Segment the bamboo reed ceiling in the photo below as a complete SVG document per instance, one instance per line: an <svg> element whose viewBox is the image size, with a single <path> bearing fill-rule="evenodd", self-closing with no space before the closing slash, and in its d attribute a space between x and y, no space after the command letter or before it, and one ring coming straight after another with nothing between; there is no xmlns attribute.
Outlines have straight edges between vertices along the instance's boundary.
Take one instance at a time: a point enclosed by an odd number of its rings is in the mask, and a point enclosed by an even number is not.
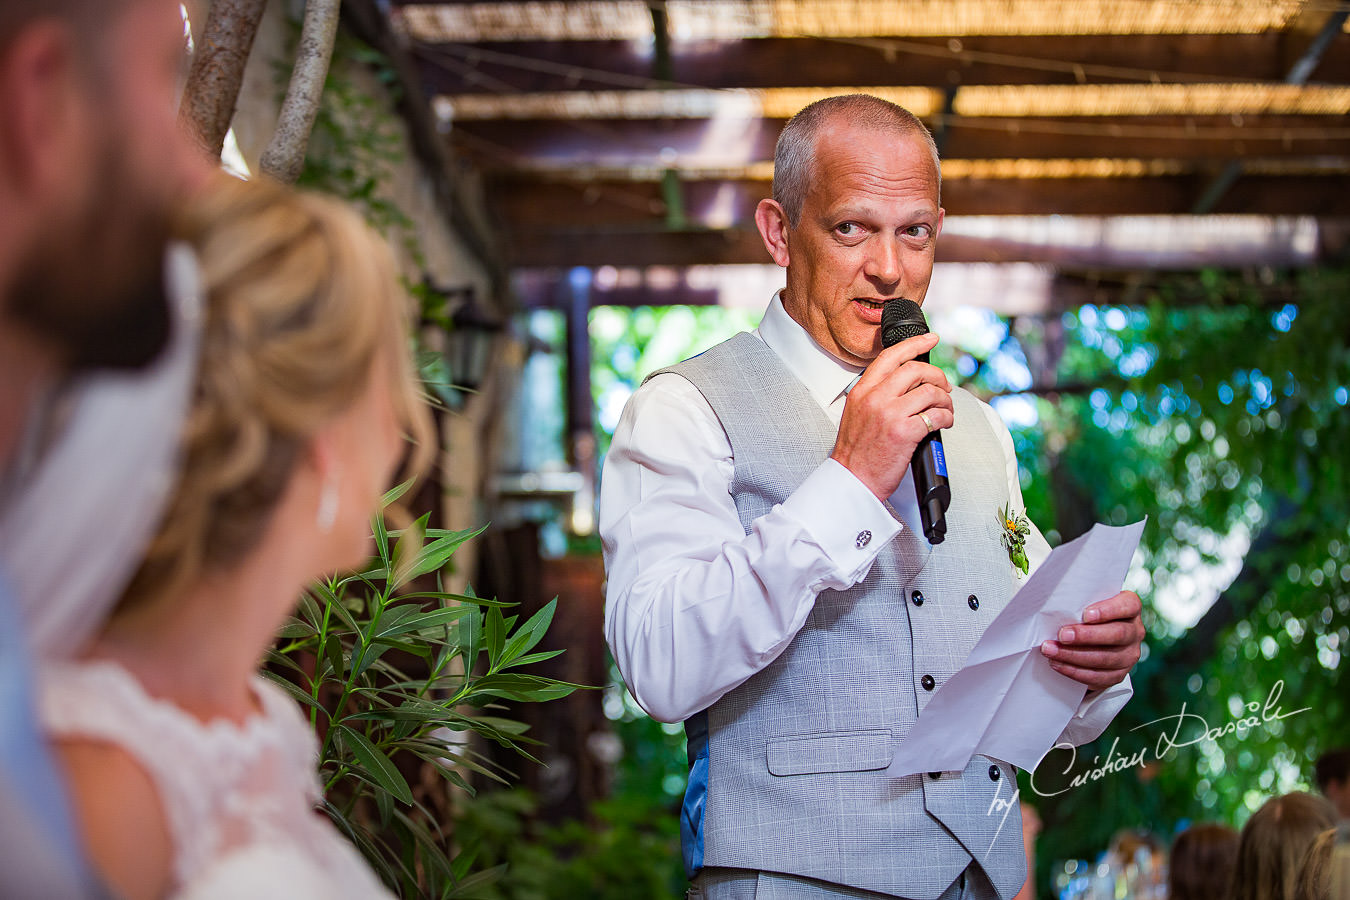
<svg viewBox="0 0 1350 900"><path fill-rule="evenodd" d="M1197 213L1310 218L1344 228L1350 209L1350 3L1321 0L1078 0L797 0L397 3L389 19L411 50L429 103L452 150L484 174L485 190L515 265L604 264L608 253L636 265L766 262L753 231L753 204L767 193L777 132L796 110L819 97L856 90L877 94L911 109L933 129L943 155L943 201L949 216L1183 216Z"/></svg>

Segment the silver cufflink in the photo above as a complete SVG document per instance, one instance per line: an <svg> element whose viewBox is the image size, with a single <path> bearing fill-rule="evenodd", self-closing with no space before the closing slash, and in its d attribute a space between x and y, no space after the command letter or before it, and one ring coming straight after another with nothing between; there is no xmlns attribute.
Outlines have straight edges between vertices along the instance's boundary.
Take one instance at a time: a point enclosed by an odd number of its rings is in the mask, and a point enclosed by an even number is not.
<svg viewBox="0 0 1350 900"><path fill-rule="evenodd" d="M863 530L858 533L855 543L858 549L863 549L869 544L872 537L870 530Z"/></svg>

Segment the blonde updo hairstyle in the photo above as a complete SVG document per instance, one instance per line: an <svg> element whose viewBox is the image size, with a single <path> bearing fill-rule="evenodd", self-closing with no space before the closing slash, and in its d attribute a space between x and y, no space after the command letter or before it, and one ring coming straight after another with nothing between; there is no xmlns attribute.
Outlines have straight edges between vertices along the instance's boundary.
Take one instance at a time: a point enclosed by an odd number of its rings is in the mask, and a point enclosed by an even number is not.
<svg viewBox="0 0 1350 900"><path fill-rule="evenodd" d="M243 183L223 177L195 212L190 228L201 262L207 298L197 383L184 434L182 471L160 529L122 600L122 607L147 603L175 592L201 575L228 568L256 548L310 438L326 423L352 406L369 384L374 365L390 365L394 410L413 442L405 478L423 472L434 448L431 422L410 357L408 303L389 248L354 211L337 200L264 182Z"/></svg>

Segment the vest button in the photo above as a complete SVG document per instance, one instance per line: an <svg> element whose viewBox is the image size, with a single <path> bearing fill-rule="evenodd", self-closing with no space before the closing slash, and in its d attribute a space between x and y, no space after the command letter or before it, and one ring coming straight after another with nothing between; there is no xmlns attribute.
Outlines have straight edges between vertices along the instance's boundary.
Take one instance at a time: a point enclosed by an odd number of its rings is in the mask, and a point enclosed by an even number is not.
<svg viewBox="0 0 1350 900"><path fill-rule="evenodd" d="M932 675L925 674L921 679L921 684L924 690L929 691L934 690L936 682Z"/></svg>
<svg viewBox="0 0 1350 900"><path fill-rule="evenodd" d="M922 606L925 599L921 591L914 590L911 595L911 600L915 606Z"/></svg>
<svg viewBox="0 0 1350 900"><path fill-rule="evenodd" d="M858 533L855 540L856 547L859 549L863 549L869 544L872 537L870 530L863 530Z"/></svg>
<svg viewBox="0 0 1350 900"><path fill-rule="evenodd" d="M989 768L988 773L991 780L996 782L1000 780L1001 776L1001 772L996 765L991 765Z"/></svg>
<svg viewBox="0 0 1350 900"><path fill-rule="evenodd" d="M936 771L927 773L929 778L933 780L938 780L941 776L941 772Z"/></svg>
<svg viewBox="0 0 1350 900"><path fill-rule="evenodd" d="M968 598L968 604L971 610L978 610L980 605L979 599L976 595L972 594Z"/></svg>

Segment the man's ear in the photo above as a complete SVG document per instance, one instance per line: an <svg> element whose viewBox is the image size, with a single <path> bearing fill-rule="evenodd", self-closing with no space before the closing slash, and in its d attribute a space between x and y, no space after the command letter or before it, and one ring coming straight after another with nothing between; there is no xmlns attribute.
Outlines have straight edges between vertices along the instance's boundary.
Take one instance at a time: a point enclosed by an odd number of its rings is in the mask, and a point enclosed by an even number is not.
<svg viewBox="0 0 1350 900"><path fill-rule="evenodd" d="M80 69L73 40L68 29L58 21L38 23L24 30L9 44L0 60L0 113L6 125L0 132L0 160L6 170L1 174L13 184L43 189L50 180L69 177L64 171L76 157L68 156L72 140L83 140L87 136L80 133Z"/></svg>
<svg viewBox="0 0 1350 900"><path fill-rule="evenodd" d="M788 240L791 228L785 211L776 201L767 198L760 201L755 211L755 222L769 253L777 265L786 268L789 262Z"/></svg>

